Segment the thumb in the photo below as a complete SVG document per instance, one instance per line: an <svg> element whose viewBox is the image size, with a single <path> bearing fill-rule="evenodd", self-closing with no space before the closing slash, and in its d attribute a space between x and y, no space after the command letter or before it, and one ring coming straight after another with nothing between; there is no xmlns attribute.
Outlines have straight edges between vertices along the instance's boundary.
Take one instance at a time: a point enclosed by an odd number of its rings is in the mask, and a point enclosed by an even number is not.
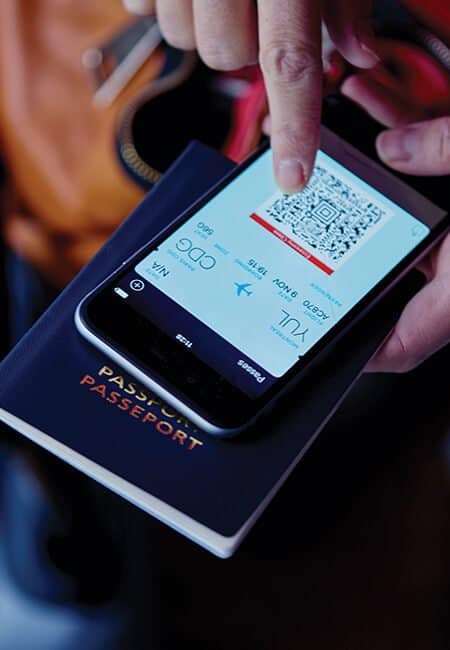
<svg viewBox="0 0 450 650"><path fill-rule="evenodd" d="M404 372L412 369L445 345L450 342L450 322L448 316L450 309L450 294L449 287L450 273L442 273L426 285L422 290L418 292L406 306L390 336L368 365L367 370L374 372Z"/></svg>
<svg viewBox="0 0 450 650"><path fill-rule="evenodd" d="M385 163L397 170L405 173L419 175L441 175L450 174L450 116L436 119L385 131L379 135L376 142L378 154Z"/></svg>

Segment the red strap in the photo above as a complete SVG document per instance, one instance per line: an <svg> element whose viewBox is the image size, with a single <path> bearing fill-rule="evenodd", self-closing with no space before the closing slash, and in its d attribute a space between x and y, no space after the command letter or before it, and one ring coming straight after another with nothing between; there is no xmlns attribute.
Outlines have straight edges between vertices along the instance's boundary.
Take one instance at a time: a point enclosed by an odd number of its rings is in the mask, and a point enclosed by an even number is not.
<svg viewBox="0 0 450 650"><path fill-rule="evenodd" d="M407 6L424 24L429 26L433 31L448 43L450 40L450 3L446 0L403 0L403 4Z"/></svg>
<svg viewBox="0 0 450 650"><path fill-rule="evenodd" d="M248 83L245 93L235 101L232 116L232 128L223 149L223 153L235 162L240 162L248 156L258 145L262 132L262 121L267 113L267 102L264 82L259 68L255 66L243 72L244 77Z"/></svg>

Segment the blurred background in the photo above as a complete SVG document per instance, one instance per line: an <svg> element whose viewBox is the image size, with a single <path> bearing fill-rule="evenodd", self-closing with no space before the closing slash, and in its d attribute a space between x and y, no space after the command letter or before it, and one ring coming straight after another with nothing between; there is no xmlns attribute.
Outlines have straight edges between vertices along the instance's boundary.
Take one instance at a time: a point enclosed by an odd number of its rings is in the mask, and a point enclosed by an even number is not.
<svg viewBox="0 0 450 650"><path fill-rule="evenodd" d="M447 375L450 353L446 348L408 375L364 376L233 560L224 562L214 558L5 428L0 431L0 650L152 648L242 649L442 650L450 648L450 419ZM0 355L5 355L160 178L193 137L239 162L261 142L268 103L258 67L227 73L209 72L193 53L179 51L162 42L154 17L128 12L120 0L0 0L0 156L2 163L0 266ZM450 114L450 4L441 0L377 1L373 21L383 52L383 64L371 74L380 87L395 88L421 118ZM324 30L324 93L334 93L354 70L336 53Z"/></svg>

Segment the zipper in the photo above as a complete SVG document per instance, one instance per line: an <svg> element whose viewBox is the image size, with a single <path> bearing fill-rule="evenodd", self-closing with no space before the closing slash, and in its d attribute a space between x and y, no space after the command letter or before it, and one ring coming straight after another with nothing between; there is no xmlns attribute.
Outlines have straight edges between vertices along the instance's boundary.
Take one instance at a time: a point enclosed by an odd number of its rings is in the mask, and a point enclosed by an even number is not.
<svg viewBox="0 0 450 650"><path fill-rule="evenodd" d="M166 59L159 77L142 90L134 101L129 104L123 112L120 118L117 131L117 149L122 165L131 178L146 190L150 190L162 176L162 172L152 166L139 155L133 135L133 123L136 113L146 104L156 97L180 85L191 76L197 63L197 56L191 52L184 52L168 46L164 45Z"/></svg>

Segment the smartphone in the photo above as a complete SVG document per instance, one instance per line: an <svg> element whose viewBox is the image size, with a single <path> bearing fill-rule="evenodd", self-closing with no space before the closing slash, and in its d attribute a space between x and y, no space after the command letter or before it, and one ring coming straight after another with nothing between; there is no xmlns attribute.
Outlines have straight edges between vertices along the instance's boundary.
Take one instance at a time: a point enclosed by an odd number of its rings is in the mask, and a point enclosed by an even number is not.
<svg viewBox="0 0 450 650"><path fill-rule="evenodd" d="M341 336L389 290L448 230L450 221L446 205L445 179L405 179L380 165L373 149L376 127L362 112L341 103L325 111L320 144L312 179L303 193L284 195L275 184L270 146L265 145L155 238L150 241L82 301L75 314L76 325L83 336L203 430L218 436L232 435L250 426L286 392L307 380L307 372L337 344Z"/></svg>

